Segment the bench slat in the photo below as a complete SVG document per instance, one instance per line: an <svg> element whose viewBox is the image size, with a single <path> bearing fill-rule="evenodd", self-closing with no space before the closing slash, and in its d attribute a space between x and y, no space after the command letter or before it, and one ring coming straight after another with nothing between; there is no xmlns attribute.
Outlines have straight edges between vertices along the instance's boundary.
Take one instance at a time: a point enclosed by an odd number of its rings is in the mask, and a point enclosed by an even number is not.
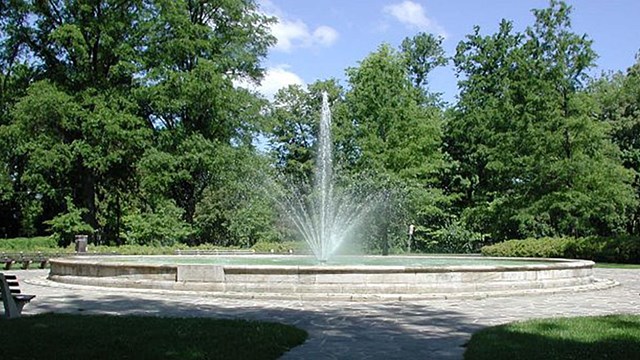
<svg viewBox="0 0 640 360"><path fill-rule="evenodd" d="M0 290L1 298L4 303L4 307L5 311L4 316L8 318L14 318L19 317L23 307L33 299L36 295L31 295L21 294L18 281L16 275L6 275L0 272Z"/></svg>
<svg viewBox="0 0 640 360"><path fill-rule="evenodd" d="M14 299L18 300L19 301L27 302L32 300L35 296L36 295L28 295L21 294L17 295L13 295Z"/></svg>

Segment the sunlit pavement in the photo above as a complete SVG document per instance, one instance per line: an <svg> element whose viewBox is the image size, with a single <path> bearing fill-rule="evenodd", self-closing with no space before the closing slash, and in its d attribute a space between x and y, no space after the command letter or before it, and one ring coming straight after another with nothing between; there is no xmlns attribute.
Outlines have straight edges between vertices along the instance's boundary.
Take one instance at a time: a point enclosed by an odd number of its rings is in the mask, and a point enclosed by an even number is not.
<svg viewBox="0 0 640 360"><path fill-rule="evenodd" d="M302 328L309 332L309 340L284 355L282 359L462 359L464 346L473 332L488 326L524 319L546 317L596 315L620 313L640 314L640 270L595 269L596 277L616 280L620 286L605 290L547 295L535 295L470 299L375 303L357 302L313 302L266 300L221 299L199 293L185 293L104 288L60 284L46 280L47 270L16 270L10 272L18 275L23 293L38 295L24 310L25 315L48 312L99 314L127 314L163 316L237 318L281 322Z"/></svg>

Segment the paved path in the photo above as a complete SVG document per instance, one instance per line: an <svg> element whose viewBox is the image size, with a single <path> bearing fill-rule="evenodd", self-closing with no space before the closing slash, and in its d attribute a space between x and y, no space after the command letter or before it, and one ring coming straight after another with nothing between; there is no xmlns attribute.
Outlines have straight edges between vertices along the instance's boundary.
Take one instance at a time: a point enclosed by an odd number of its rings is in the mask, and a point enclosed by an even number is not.
<svg viewBox="0 0 640 360"><path fill-rule="evenodd" d="M596 277L614 279L622 285L607 290L549 295L520 296L499 298L380 303L314 302L223 299L162 292L150 292L141 290L125 295L120 291L94 287L63 285L45 280L47 270L14 271L22 281L24 292L38 295L33 302L25 307L25 314L48 312L129 314L239 318L275 321L294 325L309 331L308 341L284 355L282 359L461 359L465 344L472 333L484 327L528 318L626 313L640 314L640 270L596 269Z"/></svg>

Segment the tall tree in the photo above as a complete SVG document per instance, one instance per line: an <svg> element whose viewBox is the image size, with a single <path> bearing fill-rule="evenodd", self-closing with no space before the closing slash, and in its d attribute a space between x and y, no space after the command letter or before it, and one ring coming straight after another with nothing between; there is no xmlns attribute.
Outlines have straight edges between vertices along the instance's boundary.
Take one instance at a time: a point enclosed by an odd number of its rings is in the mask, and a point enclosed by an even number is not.
<svg viewBox="0 0 640 360"><path fill-rule="evenodd" d="M400 49L405 61L408 73L412 80L415 87L424 89L425 95L429 94L427 85L428 75L436 68L447 64L447 60L444 50L442 47L443 38L434 36L433 34L424 33L420 33L412 37L408 37L403 40L401 44Z"/></svg>
<svg viewBox="0 0 640 360"><path fill-rule="evenodd" d="M67 197L73 200L74 213L83 214L83 222L112 239L118 240L123 220L127 215L167 210L164 214L179 214L183 221L192 222L197 205L226 157L218 155L230 149L246 148L250 153L253 133L261 119L260 111L264 103L247 91L233 87L233 80L241 77L258 80L262 73L260 62L275 39L268 32L272 19L260 14L254 0L208 1L129 0L66 0L44 1L11 0L9 6L0 8L3 92L0 106L10 111L2 114L0 133L4 165L0 186L12 188L7 204L19 203L20 213L29 214L21 228L41 232L43 221L63 213L68 206ZM167 187L149 191L148 186L155 178L144 179L143 171L154 166L161 172L156 177L169 179ZM17 67L8 61L12 53L29 71L23 76L4 76ZM6 79L30 85L8 97ZM168 163L178 165L164 168L156 166ZM202 158L205 154L212 157L211 161Z"/></svg>
<svg viewBox="0 0 640 360"><path fill-rule="evenodd" d="M358 67L347 70L350 89L346 96L347 115L345 120L351 123L352 135L355 139L352 152L357 154L354 170L372 172L378 180L378 187L383 188L389 197L385 202L376 236L384 251L389 243L402 246L409 223L416 221L421 225L435 225L432 220L440 215L438 202L442 200L441 192L436 186L438 173L442 166L441 139L441 113L438 108L422 105L420 91L413 84L406 65L406 59L403 54L383 44L379 49L363 60ZM403 208L402 214L391 213Z"/></svg>
<svg viewBox="0 0 640 360"><path fill-rule="evenodd" d="M326 90L331 100L331 106L335 123L339 115L335 110L341 105L343 90L334 79L326 81L317 81L304 88L298 85L291 85L278 91L273 102L273 106L270 116L270 141L277 168L293 181L298 182L311 182L313 178L313 172L317 151L316 147L318 136L322 102L322 92ZM339 131L339 127L334 127L334 132Z"/></svg>
<svg viewBox="0 0 640 360"><path fill-rule="evenodd" d="M30 67L37 71L34 79L47 79L33 83L11 112L10 139L14 149L13 162L22 166L18 174L13 175L14 186L29 194L28 203L40 203L43 218L48 218L65 209L65 197L71 197L77 207L85 209L83 220L94 229L105 227L107 222L117 222L118 202L111 202L116 208L107 205L104 213L100 214L99 202L126 189L132 180L132 165L140 154L146 137L142 122L135 116L136 106L132 104L128 93L134 85L135 64L138 60L134 50L139 44L140 36L136 28L143 8L142 1L94 1L82 4L75 1L52 1L46 2L12 1L13 8L22 10L20 17L10 15L11 27L10 39L25 52Z"/></svg>
<svg viewBox="0 0 640 360"><path fill-rule="evenodd" d="M231 148L252 147L253 133L260 128L260 111L264 103L246 90L234 87L233 80L240 78L258 80L262 75L261 60L274 40L268 29L273 20L261 14L254 0L215 1L157 0L148 13L146 44L142 58L142 87L135 92L144 118L157 137L156 147L148 150L142 163L159 171L174 169L151 178L163 177L169 179L167 187L155 188L143 193L147 196L170 199L183 209L183 221L193 223L197 205L203 198L206 188L213 184L221 186L218 165L225 163L225 157L217 158ZM147 199L146 203L158 203L157 199Z"/></svg>
<svg viewBox="0 0 640 360"><path fill-rule="evenodd" d="M467 199L473 207L467 214L473 222L499 239L510 237L601 234L620 233L626 212L633 203L629 185L629 174L619 164L619 154L606 137L606 130L593 118L594 104L583 91L583 82L595 59L590 40L570 32L570 7L561 2L552 1L549 9L533 10L537 22L522 35L512 33L510 23L502 22L498 34L488 37L479 36L478 31L459 45L455 63L464 79L460 82L461 97L456 116L451 123L451 153L466 171Z"/></svg>
<svg viewBox="0 0 640 360"><path fill-rule="evenodd" d="M636 197L640 199L640 54L635 64L630 67L625 73L620 72L603 77L591 85L591 93L595 98L599 106L599 119L611 126L611 140L619 147L622 153L622 162L625 167L635 172L634 186L636 190ZM631 212L627 227L627 231L632 234L640 234L640 205L635 210Z"/></svg>

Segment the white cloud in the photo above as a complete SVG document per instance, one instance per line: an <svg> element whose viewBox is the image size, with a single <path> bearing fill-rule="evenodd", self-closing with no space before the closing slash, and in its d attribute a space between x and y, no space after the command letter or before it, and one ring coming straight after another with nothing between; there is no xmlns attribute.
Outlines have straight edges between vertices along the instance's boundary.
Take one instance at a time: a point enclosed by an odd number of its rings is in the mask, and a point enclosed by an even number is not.
<svg viewBox="0 0 640 360"><path fill-rule="evenodd" d="M257 86L253 83L246 81L235 81L235 86L246 88L260 93L268 99L273 100L274 96L278 90L289 85L299 85L304 86L305 84L301 77L293 72L288 70L288 65L280 65L273 67L266 70L264 78L259 86Z"/></svg>
<svg viewBox="0 0 640 360"><path fill-rule="evenodd" d="M408 0L403 1L403 2L390 5L384 7L383 11L393 17L400 22L411 28L415 28L421 31L429 32L433 32L441 36L446 37L446 33L444 29L433 20L429 18L421 4Z"/></svg>
<svg viewBox="0 0 640 360"><path fill-rule="evenodd" d="M294 46L308 46L311 40L311 36L307 27L306 24L299 20L293 22L281 20L283 19L278 19L278 23L274 24L271 29L272 31L272 35L276 37L277 42L274 48L276 50L287 52L291 51Z"/></svg>
<svg viewBox="0 0 640 360"><path fill-rule="evenodd" d="M278 90L289 85L299 85L304 86L305 84L303 80L296 74L288 70L286 66L280 66L268 69L267 69L265 77L262 82L260 88L260 92L270 99L273 99L273 97Z"/></svg>
<svg viewBox="0 0 640 360"><path fill-rule="evenodd" d="M338 32L334 29L328 26L320 26L313 32L313 37L317 42L326 47L330 46L336 42L339 36Z"/></svg>
<svg viewBox="0 0 640 360"><path fill-rule="evenodd" d="M298 19L291 19L269 0L262 0L259 7L267 14L277 18L277 23L272 26L271 31L277 40L274 50L286 52L291 52L295 47L307 48L320 46L325 47L329 47L335 43L339 37L339 33L332 27L325 25L319 26L312 31L306 23Z"/></svg>

